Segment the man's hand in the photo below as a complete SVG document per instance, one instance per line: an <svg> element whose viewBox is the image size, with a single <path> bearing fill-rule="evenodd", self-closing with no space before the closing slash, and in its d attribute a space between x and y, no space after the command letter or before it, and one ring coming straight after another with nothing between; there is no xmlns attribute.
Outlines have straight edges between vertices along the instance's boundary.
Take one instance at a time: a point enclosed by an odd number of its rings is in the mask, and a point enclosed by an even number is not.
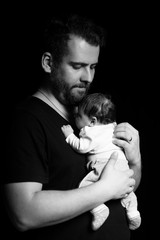
<svg viewBox="0 0 160 240"><path fill-rule="evenodd" d="M113 140L113 143L124 149L126 157L129 162L129 164L133 165L138 163L140 160L141 159L140 154L140 144L139 135L138 131L134 128L128 123L121 123L116 126L114 131L114 135L116 139Z"/></svg>
<svg viewBox="0 0 160 240"><path fill-rule="evenodd" d="M118 199L124 197L126 197L126 194L129 194L133 189L135 184L135 180L133 178L133 171L132 169L124 170L126 171L118 170L115 166L115 165L117 158L118 155L115 151L111 156L102 172L102 173L99 180L102 183L104 183L104 187L107 197L110 195L110 198L113 199Z"/></svg>
<svg viewBox="0 0 160 240"><path fill-rule="evenodd" d="M115 138L112 142L118 146L123 148L130 168L134 171L134 176L133 176L136 181L135 187L134 191L137 188L140 182L141 178L141 162L140 145L139 132L133 127L128 123L119 123L115 128L114 134Z"/></svg>

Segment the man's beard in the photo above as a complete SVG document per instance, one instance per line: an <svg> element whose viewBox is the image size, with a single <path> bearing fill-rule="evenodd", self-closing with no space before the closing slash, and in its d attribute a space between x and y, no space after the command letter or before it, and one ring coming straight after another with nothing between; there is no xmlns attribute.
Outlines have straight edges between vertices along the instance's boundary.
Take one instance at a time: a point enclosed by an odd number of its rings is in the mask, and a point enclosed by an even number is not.
<svg viewBox="0 0 160 240"><path fill-rule="evenodd" d="M54 74L54 79L53 77L51 82L52 86L52 91L55 96L62 104L66 105L70 105L75 106L79 104L86 94L87 94L90 87L90 84L88 83L81 83L74 85L70 88L69 87L64 81L60 79L56 76ZM77 95L74 91L75 88L79 88L79 90L82 88L85 89L84 91L79 91Z"/></svg>
<svg viewBox="0 0 160 240"><path fill-rule="evenodd" d="M65 94L65 98L68 103L72 105L77 105L81 102L84 97L88 92L90 87L90 84L86 84L82 83L80 84L72 86L70 89L67 89L66 87L65 91L66 89ZM80 91L77 91L77 93L74 93L75 88L76 89Z"/></svg>

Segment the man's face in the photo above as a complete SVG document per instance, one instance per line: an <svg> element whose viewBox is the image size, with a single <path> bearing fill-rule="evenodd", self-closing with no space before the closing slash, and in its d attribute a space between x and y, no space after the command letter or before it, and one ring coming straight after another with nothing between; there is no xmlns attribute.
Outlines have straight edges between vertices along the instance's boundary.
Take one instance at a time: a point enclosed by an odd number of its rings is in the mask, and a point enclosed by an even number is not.
<svg viewBox="0 0 160 240"><path fill-rule="evenodd" d="M79 103L86 94L93 80L95 72L95 68L98 62L99 53L100 49L99 46L93 46L89 44L84 40L75 36L71 36L71 38L68 43L68 55L64 56L60 65L55 73L55 68L51 74L53 90L53 92L56 88L56 96L61 103L66 104L70 104L75 105Z"/></svg>

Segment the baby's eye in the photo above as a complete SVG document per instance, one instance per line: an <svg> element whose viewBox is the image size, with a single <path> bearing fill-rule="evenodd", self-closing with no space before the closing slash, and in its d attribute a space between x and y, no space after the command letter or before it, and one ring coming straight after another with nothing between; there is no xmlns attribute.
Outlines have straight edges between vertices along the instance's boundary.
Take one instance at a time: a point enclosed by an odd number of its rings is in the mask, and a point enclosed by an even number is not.
<svg viewBox="0 0 160 240"><path fill-rule="evenodd" d="M76 119L80 119L81 117L82 116L78 113L76 113L75 117Z"/></svg>

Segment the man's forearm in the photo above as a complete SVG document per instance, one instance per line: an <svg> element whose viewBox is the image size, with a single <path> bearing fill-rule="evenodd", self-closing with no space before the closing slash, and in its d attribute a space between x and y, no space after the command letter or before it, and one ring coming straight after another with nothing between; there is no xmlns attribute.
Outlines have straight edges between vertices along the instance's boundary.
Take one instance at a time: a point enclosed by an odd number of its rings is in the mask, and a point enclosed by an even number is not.
<svg viewBox="0 0 160 240"><path fill-rule="evenodd" d="M10 214L12 220L17 229L21 231L25 231L36 228L48 226L60 223L66 221L75 217L85 212L90 210L103 202L101 196L105 189L101 192L98 182L87 187L64 191L48 190L41 190L41 185L38 183L29 183L20 183L8 184L5 189L6 195L7 203ZM108 190L108 199L106 198L104 199L108 201L111 197Z"/></svg>
<svg viewBox="0 0 160 240"><path fill-rule="evenodd" d="M136 183L135 184L134 191L137 189L140 183L142 175L142 171L141 156L139 160L136 164L130 164L129 166L134 172L133 178L135 179Z"/></svg>

